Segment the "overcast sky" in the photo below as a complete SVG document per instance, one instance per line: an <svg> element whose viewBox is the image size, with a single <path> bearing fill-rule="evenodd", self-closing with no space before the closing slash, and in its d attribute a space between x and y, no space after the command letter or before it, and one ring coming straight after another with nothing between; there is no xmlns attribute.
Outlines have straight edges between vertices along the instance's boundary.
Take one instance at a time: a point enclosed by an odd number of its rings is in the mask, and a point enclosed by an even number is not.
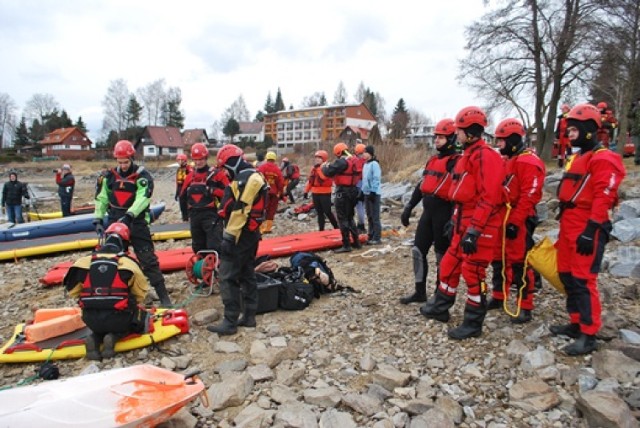
<svg viewBox="0 0 640 428"><path fill-rule="evenodd" d="M186 115L185 127L211 129L211 125L239 95L243 96L252 117L263 108L268 92L274 97L279 86L286 106L299 107L304 97L323 90L330 103L339 82L343 81L351 101L360 82L385 98L387 113L391 112L401 97L407 105L436 120L453 115L463 106L480 102L471 91L457 82L458 62L464 55L464 28L486 13L482 0L451 0L428 2L398 0L245 1L182 1L0 0L0 91L9 94L21 110L34 93L52 94L74 121L81 115L89 129L92 140L98 138L103 116L101 103L112 80L124 78L131 92L164 77L167 87L180 87L183 96L182 107Z"/></svg>

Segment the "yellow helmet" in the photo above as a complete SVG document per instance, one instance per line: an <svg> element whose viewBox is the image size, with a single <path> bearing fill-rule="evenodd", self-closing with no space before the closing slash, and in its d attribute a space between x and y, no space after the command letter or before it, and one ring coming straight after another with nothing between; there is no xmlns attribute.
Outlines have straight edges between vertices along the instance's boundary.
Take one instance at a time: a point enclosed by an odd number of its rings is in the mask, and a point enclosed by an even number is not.
<svg viewBox="0 0 640 428"><path fill-rule="evenodd" d="M277 156L275 152L271 151L270 151L266 153L265 159L268 161L275 161L277 160Z"/></svg>

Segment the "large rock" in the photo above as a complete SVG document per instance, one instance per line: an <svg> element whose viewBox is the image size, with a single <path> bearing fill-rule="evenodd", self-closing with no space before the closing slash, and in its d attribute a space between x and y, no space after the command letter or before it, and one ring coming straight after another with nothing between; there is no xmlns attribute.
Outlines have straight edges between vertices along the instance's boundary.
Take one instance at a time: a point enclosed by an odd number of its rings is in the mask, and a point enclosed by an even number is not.
<svg viewBox="0 0 640 428"><path fill-rule="evenodd" d="M359 413L368 416L374 415L376 413L380 410L382 403L376 398L366 394L348 393L343 396L342 400L343 404Z"/></svg>
<svg viewBox="0 0 640 428"><path fill-rule="evenodd" d="M617 239L622 242L629 242L640 238L640 218L633 218L624 220L614 223L613 228L611 235Z"/></svg>
<svg viewBox="0 0 640 428"><path fill-rule="evenodd" d="M620 203L618 209L618 217L624 220L629 219L636 218L640 217L640 199L629 199L631 200L626 200Z"/></svg>
<svg viewBox="0 0 640 428"><path fill-rule="evenodd" d="M408 373L404 373L390 366L385 365L381 365L378 370L374 373L373 378L374 383L378 384L388 390L394 390L395 388L404 386L408 384L412 376Z"/></svg>
<svg viewBox="0 0 640 428"><path fill-rule="evenodd" d="M620 383L633 382L640 371L640 363L628 357L621 352L613 350L604 350L595 353L592 358L592 365L596 372L597 378L602 379L612 377L619 381Z"/></svg>
<svg viewBox="0 0 640 428"><path fill-rule="evenodd" d="M637 421L633 416L627 404L614 393L601 391L588 391L579 395L576 404L577 409L582 413L587 422L590 427L607 427L636 428L639 426Z"/></svg>
<svg viewBox="0 0 640 428"><path fill-rule="evenodd" d="M315 405L320 407L329 408L336 407L342 399L340 392L334 387L325 387L327 388L308 389L303 392L304 401L309 404Z"/></svg>
<svg viewBox="0 0 640 428"><path fill-rule="evenodd" d="M223 382L212 385L208 391L209 401L213 410L219 410L228 407L241 405L253 389L254 382L251 376L246 372L241 374L234 374L227 376Z"/></svg>
<svg viewBox="0 0 640 428"><path fill-rule="evenodd" d="M243 409L233 420L236 428L260 428L266 426L270 426L275 412L274 410L267 410L263 409L255 403L252 403Z"/></svg>
<svg viewBox="0 0 640 428"><path fill-rule="evenodd" d="M556 392L546 383L539 379L531 378L515 383L509 391L510 404L531 413L542 412L549 410L560 404L560 398Z"/></svg>
<svg viewBox="0 0 640 428"><path fill-rule="evenodd" d="M349 413L337 411L336 409L330 409L322 413L320 419L319 428L356 428L357 424L354 422L353 418Z"/></svg>
<svg viewBox="0 0 640 428"><path fill-rule="evenodd" d="M281 406L276 413L275 418L274 425L295 428L315 428L319 426L315 415L309 406L299 403L288 403Z"/></svg>

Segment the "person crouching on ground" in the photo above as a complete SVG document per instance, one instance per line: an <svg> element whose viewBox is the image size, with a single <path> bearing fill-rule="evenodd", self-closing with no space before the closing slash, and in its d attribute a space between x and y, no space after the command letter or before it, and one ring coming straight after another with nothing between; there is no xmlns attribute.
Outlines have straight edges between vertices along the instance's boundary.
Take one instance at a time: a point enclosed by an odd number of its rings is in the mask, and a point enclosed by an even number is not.
<svg viewBox="0 0 640 428"><path fill-rule="evenodd" d="M328 218L334 229L339 229L338 223L332 209L331 197L333 180L322 173L322 166L328 159L328 153L323 150L315 151L314 159L314 163L309 174L307 183L306 183L303 196L304 200L308 198L308 193L312 192L312 199L317 216L319 231L325 231L325 217Z"/></svg>
<svg viewBox="0 0 640 428"><path fill-rule="evenodd" d="M364 195L365 208L368 224L367 228L368 234L368 239L367 244L372 245L377 245L381 243L381 225L380 216L381 194L381 181L382 175L380 166L375 154L375 149L371 144L365 148L364 157L366 161L364 165L362 175L362 191Z"/></svg>
<svg viewBox="0 0 640 428"><path fill-rule="evenodd" d="M129 228L121 223L112 223L105 232L105 242L92 255L83 257L76 261L65 276L63 283L71 298L77 298L82 311L82 318L92 333L85 341L87 358L91 360L100 360L104 358L112 358L115 354L114 346L118 340L132 333L144 333L148 331L149 314L139 305L143 304L149 288L148 282L139 265L128 254L130 234ZM99 348L104 345L102 352Z"/></svg>

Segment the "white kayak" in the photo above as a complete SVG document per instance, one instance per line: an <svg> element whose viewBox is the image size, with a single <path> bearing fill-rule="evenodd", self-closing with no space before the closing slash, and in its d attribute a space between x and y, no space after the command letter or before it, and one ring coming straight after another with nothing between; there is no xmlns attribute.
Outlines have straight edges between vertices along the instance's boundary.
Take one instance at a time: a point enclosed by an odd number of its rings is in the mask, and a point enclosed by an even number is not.
<svg viewBox="0 0 640 428"><path fill-rule="evenodd" d="M87 375L52 381L45 381L37 385L21 387L0 391L0 427L93 427L153 427L165 421L204 391L204 384L194 376L187 376L150 365L138 365L130 367L109 370Z"/></svg>

